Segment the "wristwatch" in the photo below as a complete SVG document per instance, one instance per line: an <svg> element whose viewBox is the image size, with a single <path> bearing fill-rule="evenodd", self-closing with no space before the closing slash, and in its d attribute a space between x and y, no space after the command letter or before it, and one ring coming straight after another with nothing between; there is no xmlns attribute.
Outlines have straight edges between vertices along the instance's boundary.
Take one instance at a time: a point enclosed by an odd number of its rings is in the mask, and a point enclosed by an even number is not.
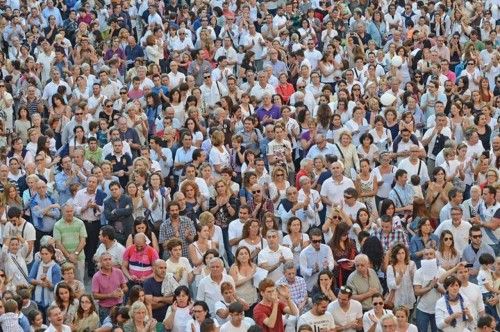
<svg viewBox="0 0 500 332"><path fill-rule="evenodd" d="M81 252L75 251L74 254L78 256L80 253Z"/></svg>

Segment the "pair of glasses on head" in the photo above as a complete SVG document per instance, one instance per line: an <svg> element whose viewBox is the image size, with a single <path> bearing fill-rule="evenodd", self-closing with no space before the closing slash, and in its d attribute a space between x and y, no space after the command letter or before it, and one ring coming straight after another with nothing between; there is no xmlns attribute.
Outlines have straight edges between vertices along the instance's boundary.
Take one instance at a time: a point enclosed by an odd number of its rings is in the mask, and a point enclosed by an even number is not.
<svg viewBox="0 0 500 332"><path fill-rule="evenodd" d="M352 293L352 289L350 287L346 286L341 286L340 289L340 291L344 293L348 293L350 294Z"/></svg>

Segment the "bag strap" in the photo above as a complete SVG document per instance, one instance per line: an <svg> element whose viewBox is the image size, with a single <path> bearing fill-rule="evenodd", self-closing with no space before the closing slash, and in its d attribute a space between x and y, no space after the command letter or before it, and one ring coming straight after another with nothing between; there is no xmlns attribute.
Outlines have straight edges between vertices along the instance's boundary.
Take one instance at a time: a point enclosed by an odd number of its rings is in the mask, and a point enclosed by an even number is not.
<svg viewBox="0 0 500 332"><path fill-rule="evenodd" d="M396 189L397 188L393 188L394 192L395 192L398 199L402 207L404 206L404 205L400 196Z"/></svg>
<svg viewBox="0 0 500 332"><path fill-rule="evenodd" d="M21 267L17 259L14 255L10 254L12 260L15 264L17 268L23 276L28 283L29 285L29 279L27 275Z"/></svg>
<svg viewBox="0 0 500 332"><path fill-rule="evenodd" d="M418 176L420 176L421 169L422 165L422 162L419 158L419 165L417 173Z"/></svg>
<svg viewBox="0 0 500 332"><path fill-rule="evenodd" d="M439 197L441 193L440 191L434 198L429 206L431 207L437 200ZM444 185L443 186L443 190L446 185L446 181Z"/></svg>
<svg viewBox="0 0 500 332"><path fill-rule="evenodd" d="M342 151L337 143L335 143L335 145L339 151L342 157L342 159L344 159L345 161L345 159L344 155Z"/></svg>

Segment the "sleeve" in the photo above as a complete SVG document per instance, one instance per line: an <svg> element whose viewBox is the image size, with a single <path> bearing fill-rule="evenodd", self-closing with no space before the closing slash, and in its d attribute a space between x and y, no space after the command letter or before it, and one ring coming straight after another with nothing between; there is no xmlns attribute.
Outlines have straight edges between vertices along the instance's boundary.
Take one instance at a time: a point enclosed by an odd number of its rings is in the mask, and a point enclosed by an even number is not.
<svg viewBox="0 0 500 332"><path fill-rule="evenodd" d="M290 248L284 247L283 250L283 256L285 259L286 260L293 260L293 254Z"/></svg>
<svg viewBox="0 0 500 332"><path fill-rule="evenodd" d="M61 233L59 228L57 224L58 223L56 223L53 229L53 234L54 240L59 241L63 240L62 239Z"/></svg>
<svg viewBox="0 0 500 332"><path fill-rule="evenodd" d="M445 322L446 317L450 316L449 315L444 306L444 301L442 301L442 298L436 302L435 310L435 314L436 326L440 329L444 329L447 325Z"/></svg>
<svg viewBox="0 0 500 332"><path fill-rule="evenodd" d="M390 264L387 269L387 285L390 291L391 290L395 290L399 288L399 287L396 283L396 278L394 269Z"/></svg>
<svg viewBox="0 0 500 332"><path fill-rule="evenodd" d="M312 268L308 268L307 255L305 251L303 250L302 250L299 256L299 261L301 274L305 277L309 277L312 276Z"/></svg>
<svg viewBox="0 0 500 332"><path fill-rule="evenodd" d="M87 238L88 236L85 226L83 222L81 222L81 225L79 235L80 237Z"/></svg>
<svg viewBox="0 0 500 332"><path fill-rule="evenodd" d="M205 284L206 284L203 279L202 279L199 284L199 286L196 295L196 300L200 301L204 301L205 299L204 294L205 296Z"/></svg>

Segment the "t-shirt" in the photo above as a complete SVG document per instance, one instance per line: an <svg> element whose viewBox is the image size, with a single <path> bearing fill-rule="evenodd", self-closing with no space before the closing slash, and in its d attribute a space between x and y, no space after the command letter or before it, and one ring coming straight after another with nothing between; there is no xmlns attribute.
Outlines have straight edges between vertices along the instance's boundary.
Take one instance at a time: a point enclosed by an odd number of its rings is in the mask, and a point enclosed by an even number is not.
<svg viewBox="0 0 500 332"><path fill-rule="evenodd" d="M280 245L277 251L273 251L268 247L261 250L258 255L258 261L259 265L266 263L272 266L278 263L281 255L287 260L293 260L293 254L289 248ZM277 281L283 274L283 264L282 264L273 271L269 273L267 277L273 280L273 281Z"/></svg>
<svg viewBox="0 0 500 332"><path fill-rule="evenodd" d="M299 317L297 326L301 326L303 324L307 324L312 327L314 332L319 332L324 330L326 331L335 328L335 324L334 319L331 313L327 311L324 315L318 316L312 314L311 311L306 312L306 313Z"/></svg>
<svg viewBox="0 0 500 332"><path fill-rule="evenodd" d="M491 288L492 286L493 288L493 281L492 272L488 270L485 270L481 268L478 273L477 277L478 285L480 288L482 294L488 293L489 292L484 285L489 284Z"/></svg>
<svg viewBox="0 0 500 332"><path fill-rule="evenodd" d="M162 285L162 281L159 282L154 279L154 277L152 277L144 281L144 293L147 295L151 295L154 297L159 297L163 296L162 291L161 293ZM152 314L153 318L160 322L164 319L169 305L163 305L158 308L152 310Z"/></svg>
<svg viewBox="0 0 500 332"><path fill-rule="evenodd" d="M132 245L126 249L122 260L128 262L128 269L130 274L140 278L151 275L153 271L152 265L159 257L159 256L155 249L150 246L145 246L143 250L137 252L136 246Z"/></svg>
<svg viewBox="0 0 500 332"><path fill-rule="evenodd" d="M284 308L286 307L284 303L279 302L277 316L275 324L273 328L269 328L268 326L264 324L264 320L270 316L272 312L273 306L269 306L259 303L255 306L253 312L253 316L255 323L263 329L263 332L284 332L283 316Z"/></svg>
<svg viewBox="0 0 500 332"><path fill-rule="evenodd" d="M327 308L327 312L331 313L337 325L341 325L343 326L353 322L357 320L361 320L363 316L363 311L361 303L355 300L351 299L348 310L344 311L340 306L337 300L329 304ZM355 329L347 329L343 331L351 332L355 332Z"/></svg>

